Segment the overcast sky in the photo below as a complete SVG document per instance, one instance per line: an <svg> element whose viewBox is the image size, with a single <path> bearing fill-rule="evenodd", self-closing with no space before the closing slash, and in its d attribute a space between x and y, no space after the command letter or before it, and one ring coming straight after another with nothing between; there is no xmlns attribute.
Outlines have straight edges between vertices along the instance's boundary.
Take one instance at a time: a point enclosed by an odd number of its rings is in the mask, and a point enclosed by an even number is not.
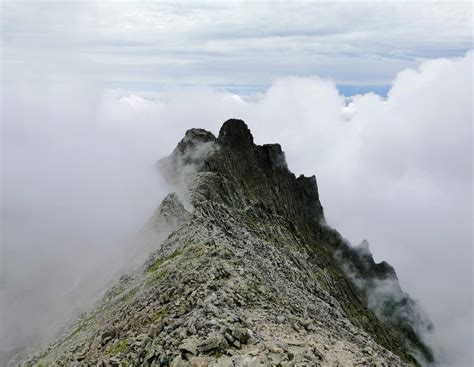
<svg viewBox="0 0 474 367"><path fill-rule="evenodd" d="M217 134L221 123L232 116L246 119L258 143L280 142L285 150L289 166L295 173L316 174L327 221L355 245L366 237L377 261L385 260L395 266L403 288L422 302L434 322L444 366L472 366L472 86L473 82L472 13L471 3L304 3L254 4L247 3L166 5L149 3L69 2L24 3L8 1L2 3L2 253L1 272L4 288L0 329L0 349L8 348L41 335L58 314L67 315L72 305L58 297L79 283L95 267L107 267L111 249L138 229L166 193L151 167L155 161L170 152L189 127L203 127Z"/></svg>
<svg viewBox="0 0 474 367"><path fill-rule="evenodd" d="M21 78L45 79L62 82L78 77L95 81L111 87L157 90L176 85L214 85L239 92L246 91L265 90L272 81L279 77L316 75L330 77L347 92L373 90L386 92L387 87L398 71L418 65L421 60L428 58L461 56L471 47L471 6L469 2L463 4L401 3L297 3L283 2L270 5L244 2L230 2L225 4L194 2L179 5L135 2L97 2L57 1L25 3L7 0L3 6L2 35L4 72L3 79L14 82Z"/></svg>

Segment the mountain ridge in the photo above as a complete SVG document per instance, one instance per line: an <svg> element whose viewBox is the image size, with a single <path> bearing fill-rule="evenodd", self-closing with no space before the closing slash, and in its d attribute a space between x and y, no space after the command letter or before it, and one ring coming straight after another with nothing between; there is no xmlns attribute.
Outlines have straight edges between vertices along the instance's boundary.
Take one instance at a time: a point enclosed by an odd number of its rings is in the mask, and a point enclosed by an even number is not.
<svg viewBox="0 0 474 367"><path fill-rule="evenodd" d="M415 302L402 291L394 269L385 262L375 263L366 243L353 249L338 232L326 225L315 176L296 176L288 170L283 150L279 144L255 145L250 130L242 120L230 119L223 124L217 137L203 129L189 129L172 154L155 164L177 192L168 195L144 228L152 236L163 231L163 221L170 233L140 269L122 277L106 296L64 334L25 364L55 363L59 365L168 365L179 366L336 365L417 365L432 362L432 353L422 340L422 333L432 329L432 325ZM392 287L389 293L376 292L380 284Z"/></svg>

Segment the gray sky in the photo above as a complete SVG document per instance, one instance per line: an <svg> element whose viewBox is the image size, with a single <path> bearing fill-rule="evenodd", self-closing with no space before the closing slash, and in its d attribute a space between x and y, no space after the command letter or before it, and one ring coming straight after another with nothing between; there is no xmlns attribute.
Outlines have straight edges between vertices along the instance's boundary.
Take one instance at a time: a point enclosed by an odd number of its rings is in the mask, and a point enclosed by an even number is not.
<svg viewBox="0 0 474 367"><path fill-rule="evenodd" d="M66 315L71 305L58 297L79 283L96 266L106 267L112 249L137 230L167 192L150 168L157 159L170 153L187 128L202 127L217 133L221 123L232 116L246 119L258 143L280 142L294 173L316 174L328 222L355 244L367 238L377 261L385 260L394 265L404 289L420 300L434 321L444 365L463 366L472 365L472 57L472 11L470 3L281 3L277 4L231 3L220 5L209 3L178 5L149 3L73 2L26 3L7 1L2 4L2 279L8 293L3 299L0 331L1 349L43 334L57 314Z"/></svg>

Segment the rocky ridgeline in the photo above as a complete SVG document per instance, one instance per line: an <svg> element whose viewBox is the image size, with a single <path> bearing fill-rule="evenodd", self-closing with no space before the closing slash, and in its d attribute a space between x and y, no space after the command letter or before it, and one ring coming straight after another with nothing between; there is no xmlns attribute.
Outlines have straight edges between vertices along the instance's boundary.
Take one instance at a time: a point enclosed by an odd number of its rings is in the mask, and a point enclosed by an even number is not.
<svg viewBox="0 0 474 367"><path fill-rule="evenodd" d="M420 338L420 332L431 327L414 301L401 291L394 270L387 263L375 264L366 244L352 249L338 233L325 224L315 177L296 177L288 170L283 151L278 144L258 146L242 120L228 120L222 127L218 137L202 129L190 129L170 156L158 162L157 166L175 187L178 194L169 194L143 230L156 240L156 250L141 268L122 277L100 302L89 310L58 339L27 359L18 358L10 364L76 366L390 366L415 365L432 360L431 354ZM371 289L386 281L394 282L396 290L391 293L384 292L381 302L373 302ZM170 234L161 245L159 239L162 231Z"/></svg>

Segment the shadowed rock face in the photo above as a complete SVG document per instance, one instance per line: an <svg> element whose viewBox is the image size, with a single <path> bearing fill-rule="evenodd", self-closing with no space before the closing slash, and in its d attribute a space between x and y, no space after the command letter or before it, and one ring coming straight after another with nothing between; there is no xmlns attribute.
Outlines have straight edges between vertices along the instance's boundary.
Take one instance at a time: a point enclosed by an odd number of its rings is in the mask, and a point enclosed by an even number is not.
<svg viewBox="0 0 474 367"><path fill-rule="evenodd" d="M254 146L253 137L250 131L247 126L242 120L235 119L232 119L225 121L221 128L218 137L220 144L231 147L237 150L244 150Z"/></svg>
<svg viewBox="0 0 474 367"><path fill-rule="evenodd" d="M284 153L279 144L255 145L250 130L242 120L231 119L224 123L217 138L211 133L201 129L189 129L171 155L159 161L157 166L180 193L181 198L192 205L191 213L184 208L177 194L169 195L147 224L146 229L157 234L174 230L162 245L157 242L156 249L140 269L123 277L106 294L100 303L90 309L55 342L28 361L69 365L80 363L107 365L131 364L139 366L244 366L275 365L349 366L356 365L389 366L416 365L432 359L430 351L420 338L419 330L429 324L414 301L400 289L394 269L386 263L375 263L366 243L354 249L334 230L326 226L315 177L296 176L288 170ZM392 287L377 288L380 284Z"/></svg>
<svg viewBox="0 0 474 367"><path fill-rule="evenodd" d="M158 162L158 168L174 183L180 179L179 174L183 172L194 171L213 173L212 179L202 180L201 187L207 194L195 201L193 205L199 205L199 200L216 200L231 206L241 208L246 208L250 206L258 206L289 219L303 229L312 231L319 230L320 221L324 221L323 209L320 203L317 185L315 176L307 177L302 176L297 177L288 170L284 153L279 144L268 144L260 146L254 144L252 135L246 124L242 120L232 119L225 122L221 128L217 139L211 133L201 129L192 129L187 131L185 136L170 156ZM210 147L205 151L198 147Z"/></svg>
<svg viewBox="0 0 474 367"><path fill-rule="evenodd" d="M241 120L232 119L225 122L220 130L217 142L219 147L218 151L207 159L202 171L207 171L215 173L220 183L217 187L223 189L218 194L221 201L235 207L244 208L250 206L259 206L274 214L280 215L284 217L305 229L317 230L320 222L324 219L322 207L320 203L317 185L315 176L309 177L301 176L297 178L288 170L284 153L279 144L269 144L261 146L253 145L253 138L246 124Z"/></svg>

